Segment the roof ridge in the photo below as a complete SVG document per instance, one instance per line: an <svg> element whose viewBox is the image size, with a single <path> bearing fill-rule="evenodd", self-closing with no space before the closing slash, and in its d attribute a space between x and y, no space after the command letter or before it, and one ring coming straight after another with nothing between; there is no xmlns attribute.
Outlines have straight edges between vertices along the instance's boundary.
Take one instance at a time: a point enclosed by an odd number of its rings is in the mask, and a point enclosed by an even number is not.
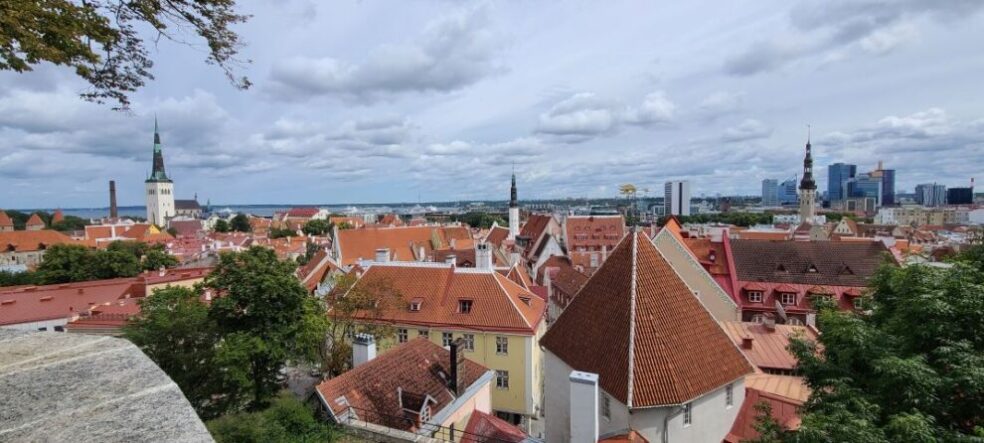
<svg viewBox="0 0 984 443"><path fill-rule="evenodd" d="M628 370L627 407L631 409L633 405L634 365L636 314L637 276L637 267L638 237L641 233L633 233L632 239L631 262L630 299L630 325L629 329Z"/></svg>
<svg viewBox="0 0 984 443"><path fill-rule="evenodd" d="M528 320L522 312L509 293L505 288L502 283L499 279L500 275L499 273L494 273L493 278L497 283L502 291L510 302L516 312L520 317L528 328L532 329L532 326ZM504 275L502 278L506 278ZM515 284L514 282L511 283Z"/></svg>

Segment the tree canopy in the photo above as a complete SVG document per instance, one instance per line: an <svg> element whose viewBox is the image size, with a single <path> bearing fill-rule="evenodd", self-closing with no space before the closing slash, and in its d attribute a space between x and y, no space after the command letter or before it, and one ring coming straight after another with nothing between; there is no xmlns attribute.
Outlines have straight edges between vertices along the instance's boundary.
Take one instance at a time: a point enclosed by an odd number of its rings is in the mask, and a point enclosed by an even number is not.
<svg viewBox="0 0 984 443"><path fill-rule="evenodd" d="M231 231L246 232L251 232L252 228L249 222L249 218L246 214L239 213L231 219L229 223L229 227Z"/></svg>
<svg viewBox="0 0 984 443"><path fill-rule="evenodd" d="M229 222L223 219L218 219L213 228L214 232L225 233L230 232L230 227Z"/></svg>
<svg viewBox="0 0 984 443"><path fill-rule="evenodd" d="M21 73L31 71L38 65L45 62L72 68L77 76L89 83L90 89L82 93L82 98L99 103L114 101L118 109L128 108L130 95L152 78L153 62L148 51L146 38L151 37L151 45L161 38L188 44L184 37L192 35L203 40L207 49L206 62L220 67L234 86L243 90L251 85L246 77L237 78L233 70L242 61L235 59L241 46L238 35L231 29L233 25L244 22L248 17L235 12L235 0L129 0L123 1L101 0L74 1L70 0L6 0L0 3L0 70L10 70Z"/></svg>
<svg viewBox="0 0 984 443"><path fill-rule="evenodd" d="M78 245L54 245L46 250L44 258L36 271L12 275L0 276L0 286L19 284L31 284L44 285L128 277L133 277L145 270L156 270L161 267L170 268L178 265L178 260L166 252L163 245L149 245L143 242L129 241L114 241L104 250L97 250Z"/></svg>
<svg viewBox="0 0 984 443"><path fill-rule="evenodd" d="M303 226L302 230L305 234L310 235L317 235L321 236L326 235L331 231L332 224L328 220L314 219L309 221Z"/></svg>
<svg viewBox="0 0 984 443"><path fill-rule="evenodd" d="M336 431L325 422L317 419L312 410L288 392L281 392L266 410L250 413L241 413L231 414L208 422L207 426L212 435L218 443L258 443L305 442L316 443L329 442L336 439Z"/></svg>
<svg viewBox="0 0 984 443"><path fill-rule="evenodd" d="M872 281L871 296L866 303L867 313L857 314L821 305L818 312L819 344L793 339L790 349L799 361L799 368L813 393L803 409L802 425L794 441L813 442L846 441L871 442L909 441L980 441L984 436L984 351L984 263L979 251L971 251L953 263L953 267L943 269L929 266L883 267Z"/></svg>

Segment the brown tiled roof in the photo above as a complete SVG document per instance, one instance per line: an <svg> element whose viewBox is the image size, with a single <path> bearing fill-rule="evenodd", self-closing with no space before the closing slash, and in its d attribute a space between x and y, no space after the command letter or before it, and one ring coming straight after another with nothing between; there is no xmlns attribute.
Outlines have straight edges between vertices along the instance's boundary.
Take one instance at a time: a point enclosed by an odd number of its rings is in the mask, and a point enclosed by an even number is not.
<svg viewBox="0 0 984 443"><path fill-rule="evenodd" d="M170 226L175 229L179 236L194 236L203 229L202 222L199 220L175 220L170 222Z"/></svg>
<svg viewBox="0 0 984 443"><path fill-rule="evenodd" d="M749 374L745 379L745 387L787 398L801 404L807 401L811 392L803 377L787 375L779 375L764 373Z"/></svg>
<svg viewBox="0 0 984 443"><path fill-rule="evenodd" d="M442 264L389 264L372 264L365 272L357 284L369 288L388 285L398 292L405 302L383 310L380 320L403 324L417 324L438 327L445 326L483 330L497 330L533 333L545 311L545 302L539 297L495 271L485 271L463 268L455 268ZM458 301L463 299L473 301L470 313L458 313ZM424 300L418 312L409 311L409 302L415 299Z"/></svg>
<svg viewBox="0 0 984 443"><path fill-rule="evenodd" d="M318 213L320 209L313 207L296 207L288 210L287 213L287 217L312 217Z"/></svg>
<svg viewBox="0 0 984 443"><path fill-rule="evenodd" d="M526 441L529 437L521 430L515 426L493 415L487 414L475 409L470 416L464 432L459 442L464 443L520 443Z"/></svg>
<svg viewBox="0 0 984 443"><path fill-rule="evenodd" d="M141 297L145 294L143 284L135 278L123 278L118 279L40 286L23 286L11 289L0 290L0 325L5 325L66 318L84 313L94 306L113 303L128 297Z"/></svg>
<svg viewBox="0 0 984 443"><path fill-rule="evenodd" d="M799 428L800 421L797 410L801 404L786 398L749 388L733 425L729 433L724 439L724 443L736 443L754 440L760 436L759 432L755 429L759 412L755 409L755 405L761 402L767 403L771 406L773 418L786 429L794 430Z"/></svg>
<svg viewBox="0 0 984 443"><path fill-rule="evenodd" d="M732 252L739 281L761 281L842 286L865 286L868 280L885 261L885 256L889 252L882 242L831 242L827 241L807 242L747 240L731 240ZM815 266L817 272L807 272L811 265ZM785 271L779 270L780 264Z"/></svg>
<svg viewBox="0 0 984 443"><path fill-rule="evenodd" d="M4 211L0 210L0 228L5 227L13 227L13 222L12 220Z"/></svg>
<svg viewBox="0 0 984 443"><path fill-rule="evenodd" d="M797 360L787 349L791 337L801 336L816 341L817 337L816 332L805 326L798 326L777 324L773 331L769 331L764 324L738 322L734 321L719 322L727 334L755 366L762 369L791 370L796 366ZM750 350L742 346L744 338L752 338Z"/></svg>
<svg viewBox="0 0 984 443"><path fill-rule="evenodd" d="M338 246L341 251L341 265L349 265L355 263L361 258L370 260L374 259L376 250L382 248L388 248L394 260L411 261L419 259L416 248L423 247L425 256L430 255L434 249L442 249L449 247L451 239L462 240L470 240L470 234L467 228L456 226L417 226L409 227L345 229L338 231ZM436 238L440 244L435 248L433 242Z"/></svg>
<svg viewBox="0 0 984 443"><path fill-rule="evenodd" d="M648 443L648 440L646 439L635 430L630 430L628 433L615 435L598 440L598 443Z"/></svg>
<svg viewBox="0 0 984 443"><path fill-rule="evenodd" d="M324 280L329 273L340 269L337 265L324 249L320 249L307 264L298 271L298 276L304 286L311 292L315 290L318 284Z"/></svg>
<svg viewBox="0 0 984 443"><path fill-rule="evenodd" d="M410 431L415 429L416 423L404 418L405 414L400 404L398 389L416 396L431 396L437 403L431 408L435 414L453 401L454 397L439 374L450 375L450 352L424 338L417 338L383 353L374 359L317 386L318 393L336 415L347 414L350 405L359 419L392 428ZM466 359L464 363L465 389L475 383L488 369L477 363ZM342 396L346 402L340 403Z"/></svg>
<svg viewBox="0 0 984 443"><path fill-rule="evenodd" d="M508 236L509 232L508 228L497 226L489 230L489 231L484 240L498 248L501 244Z"/></svg>
<svg viewBox="0 0 984 443"><path fill-rule="evenodd" d="M565 294L573 296L581 289L588 280L588 276L578 271L571 265L565 262L561 262L555 275L552 275L551 283Z"/></svg>
<svg viewBox="0 0 984 443"><path fill-rule="evenodd" d="M33 213L29 219L27 220L26 225L27 227L36 226L45 226L44 222L41 218L37 213Z"/></svg>
<svg viewBox="0 0 984 443"><path fill-rule="evenodd" d="M63 210L57 209L52 216L52 222L53 224L64 220L64 215L62 211Z"/></svg>
<svg viewBox="0 0 984 443"><path fill-rule="evenodd" d="M599 248L606 245L609 250L619 243L625 234L624 220L620 214L616 216L568 216L566 220L566 238L568 250L573 252L579 247Z"/></svg>
<svg viewBox="0 0 984 443"><path fill-rule="evenodd" d="M644 233L638 232L626 237L615 249L604 264L596 271L543 338L541 344L576 370L599 374L601 388L632 408L684 403L751 373L753 368Z"/></svg>
<svg viewBox="0 0 984 443"><path fill-rule="evenodd" d="M20 252L41 250L59 244L71 244L75 243L71 238L57 231L51 230L37 230L35 231L14 231L0 232L0 252L13 251Z"/></svg>
<svg viewBox="0 0 984 443"><path fill-rule="evenodd" d="M529 244L531 249L536 246L540 238L544 233L552 218L552 215L546 214L531 214L528 218L526 222L522 227L520 231L520 236L525 237L529 239Z"/></svg>

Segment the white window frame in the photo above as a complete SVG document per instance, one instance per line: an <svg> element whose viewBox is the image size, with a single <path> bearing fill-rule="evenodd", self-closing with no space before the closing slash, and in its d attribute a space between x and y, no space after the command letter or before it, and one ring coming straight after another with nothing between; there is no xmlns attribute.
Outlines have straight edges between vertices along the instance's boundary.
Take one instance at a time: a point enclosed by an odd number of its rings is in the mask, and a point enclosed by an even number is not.
<svg viewBox="0 0 984 443"><path fill-rule="evenodd" d="M754 314L751 319L751 322L754 323L758 324L762 324L764 323L766 318L764 314Z"/></svg>
<svg viewBox="0 0 984 443"><path fill-rule="evenodd" d="M508 355L508 337L504 336L496 336L496 355Z"/></svg>
<svg viewBox="0 0 984 443"><path fill-rule="evenodd" d="M692 403L687 403L683 405L683 424L685 428L691 425L693 417L692 414Z"/></svg>
<svg viewBox="0 0 984 443"><path fill-rule="evenodd" d="M474 305L473 300L467 299L458 299L458 313L467 314L471 312Z"/></svg>
<svg viewBox="0 0 984 443"><path fill-rule="evenodd" d="M797 326L801 326L805 323L801 320L797 317L789 317L787 321L788 326L789 325Z"/></svg>
<svg viewBox="0 0 984 443"><path fill-rule="evenodd" d="M398 328L397 331L397 337L398 343L405 343L409 340L408 334L408 330L405 328Z"/></svg>
<svg viewBox="0 0 984 443"><path fill-rule="evenodd" d="M863 309L864 302L862 298L863 297L856 297L852 300L852 304L854 308L854 309L859 310Z"/></svg>
<svg viewBox="0 0 984 443"><path fill-rule="evenodd" d="M425 329L419 329L418 332L418 337L423 337L429 339L429 330Z"/></svg>
<svg viewBox="0 0 984 443"><path fill-rule="evenodd" d="M783 292L784 293L780 293L780 301L782 305L791 306L796 304L797 294L793 293ZM787 297L791 297L792 301L787 303Z"/></svg>
<svg viewBox="0 0 984 443"><path fill-rule="evenodd" d="M748 291L747 294L748 301L752 303L761 303L763 299L763 292L761 291Z"/></svg>
<svg viewBox="0 0 984 443"><path fill-rule="evenodd" d="M474 334L462 334L463 341L463 345L464 349L468 352L474 352L475 336Z"/></svg>
<svg viewBox="0 0 984 443"><path fill-rule="evenodd" d="M449 347L454 340L453 335L453 333L444 331L446 332L442 332L442 343L444 347Z"/></svg>
<svg viewBox="0 0 984 443"><path fill-rule="evenodd" d="M733 384L728 384L725 389L726 408L730 409L734 404L734 388Z"/></svg>
<svg viewBox="0 0 984 443"><path fill-rule="evenodd" d="M508 390L509 388L509 372L505 370L495 370L496 387L497 389Z"/></svg>
<svg viewBox="0 0 984 443"><path fill-rule="evenodd" d="M603 393L602 396L602 403L601 408L603 417L608 421L612 420L611 419L611 400L608 395Z"/></svg>

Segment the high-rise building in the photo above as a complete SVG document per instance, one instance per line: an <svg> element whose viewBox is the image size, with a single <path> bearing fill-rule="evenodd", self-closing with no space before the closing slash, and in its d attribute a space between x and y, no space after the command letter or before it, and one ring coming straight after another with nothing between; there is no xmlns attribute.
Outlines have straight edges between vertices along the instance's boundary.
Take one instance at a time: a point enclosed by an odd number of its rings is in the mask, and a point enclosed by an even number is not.
<svg viewBox="0 0 984 443"><path fill-rule="evenodd" d="M775 179L764 179L762 182L762 206L767 207L774 207L779 205L779 194L778 181Z"/></svg>
<svg viewBox="0 0 984 443"><path fill-rule="evenodd" d="M947 204L956 205L973 204L973 187L960 187L958 188L951 188L947 189Z"/></svg>
<svg viewBox="0 0 984 443"><path fill-rule="evenodd" d="M147 221L161 227L166 226L168 220L175 216L175 209L172 180L166 176L160 137L157 122L155 118L153 157L152 172L145 182Z"/></svg>
<svg viewBox="0 0 984 443"><path fill-rule="evenodd" d="M915 191L916 202L924 206L931 207L941 206L946 204L946 187L943 185L932 183L925 184L920 184L916 186Z"/></svg>
<svg viewBox="0 0 984 443"><path fill-rule="evenodd" d="M880 176L876 176L871 173L862 173L853 178L848 180L846 188L848 198L869 198L874 200L876 206L883 206L883 178Z"/></svg>
<svg viewBox="0 0 984 443"><path fill-rule="evenodd" d="M883 169L883 165L881 161L879 161L876 169L868 173L871 177L879 179L881 182L881 193L879 197L879 206L895 204L895 170L891 169Z"/></svg>
<svg viewBox="0 0 984 443"><path fill-rule="evenodd" d="M805 223L813 223L815 217L816 191L817 187L812 174L813 166L813 162L811 150L811 144L808 137L805 149L803 176L801 179L799 189L799 208L800 220Z"/></svg>
<svg viewBox="0 0 984 443"><path fill-rule="evenodd" d="M669 181L665 183L664 204L666 215L688 216L691 214L690 207L690 186L689 181Z"/></svg>
<svg viewBox="0 0 984 443"><path fill-rule="evenodd" d="M795 177L781 182L778 191L778 200L780 205L794 205L798 203L797 182L797 178Z"/></svg>
<svg viewBox="0 0 984 443"><path fill-rule="evenodd" d="M839 163L835 163L828 166L828 186L827 197L830 202L835 202L843 200L849 196L846 192L846 186L849 180L855 177L857 170L857 166L852 164Z"/></svg>

